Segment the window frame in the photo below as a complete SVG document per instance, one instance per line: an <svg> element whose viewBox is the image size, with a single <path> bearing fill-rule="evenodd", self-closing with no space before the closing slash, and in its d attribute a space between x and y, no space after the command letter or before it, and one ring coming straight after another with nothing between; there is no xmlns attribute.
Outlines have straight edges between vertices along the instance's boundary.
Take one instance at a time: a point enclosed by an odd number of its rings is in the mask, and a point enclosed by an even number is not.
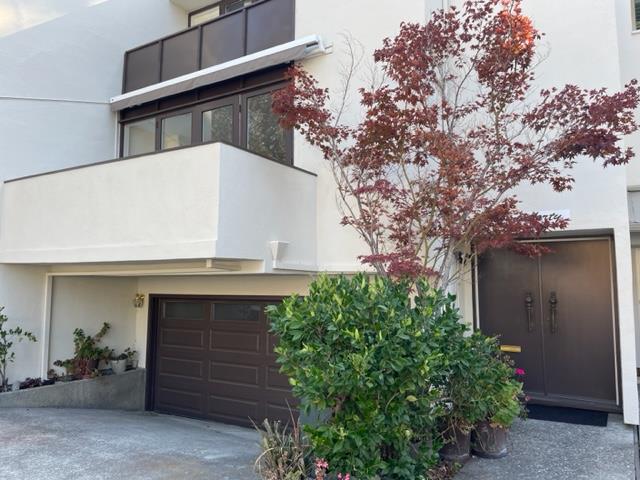
<svg viewBox="0 0 640 480"><path fill-rule="evenodd" d="M156 151L151 153L158 153L165 152L194 145L195 132L194 127L194 117L192 108L181 108L176 110L165 112L155 115L156 126L155 127L155 145ZM189 145L174 147L163 149L162 146L162 120L180 115L191 114L191 141Z"/></svg>
<svg viewBox="0 0 640 480"><path fill-rule="evenodd" d="M639 20L640 12L640 3L637 3L637 0L630 0L631 6L632 33L640 33L640 18Z"/></svg>
<svg viewBox="0 0 640 480"><path fill-rule="evenodd" d="M241 134L240 143L247 151L251 151L248 147L248 100L253 97L260 96L269 93L271 94L283 88L283 84L264 87L241 93L240 96L241 108L242 112L240 130ZM293 165L293 131L289 130L290 131L284 130L284 138L285 158L281 161L270 157L271 160L287 165ZM265 156L257 153L251 152L258 155Z"/></svg>
<svg viewBox="0 0 640 480"><path fill-rule="evenodd" d="M228 96L196 105L193 110L199 130L197 137L194 140L193 144L217 143L214 141L204 141L203 120L203 116L205 112L228 106L232 106L233 110L232 141L233 145L241 145L241 139L240 131L241 125L241 117L242 115L240 107L239 94Z"/></svg>
<svg viewBox="0 0 640 480"><path fill-rule="evenodd" d="M252 151L247 148L247 134L246 130L247 114L247 100L252 97L281 90L286 85L287 81L279 81L257 87L250 87L224 93L214 98L210 98L194 101L188 104L133 117L119 122L120 134L119 133L120 143L119 152L120 158L132 158L145 155L156 154L206 144L228 142L203 141L202 120L202 114L206 111L227 105L233 105L234 109L233 141L232 146L269 160L285 165L294 166L294 157L293 152L294 134L293 129L286 129L284 133L285 147L285 157L283 161L277 160ZM147 153L125 156L124 134L126 125L144 120L155 118L155 150ZM162 150L162 119L188 113L191 113L191 144Z"/></svg>
<svg viewBox="0 0 640 480"><path fill-rule="evenodd" d="M205 6L189 12L188 15L188 28L193 28L191 27L199 26L210 21L220 17L220 16L224 15L221 5L222 2L219 1ZM218 16L201 23L195 24L193 22L193 17L209 10L213 10L216 6L220 9L218 11Z"/></svg>
<svg viewBox="0 0 640 480"><path fill-rule="evenodd" d="M128 150L127 139L126 131L127 131L126 127L139 123L146 122L154 117L146 117L133 120L122 125L121 132L121 157L125 158L151 154L156 153L157 149L157 123L154 122L154 146L152 151L141 153L137 153L130 155L125 155L125 150Z"/></svg>
<svg viewBox="0 0 640 480"><path fill-rule="evenodd" d="M188 13L188 28L202 25L209 22L226 15L240 11L263 0L243 0L243 7L230 11L226 11L227 6L239 0L218 0ZM192 17L208 10L215 8L216 6L219 7L219 15L202 23L194 25L192 21ZM246 2L249 1L249 4Z"/></svg>

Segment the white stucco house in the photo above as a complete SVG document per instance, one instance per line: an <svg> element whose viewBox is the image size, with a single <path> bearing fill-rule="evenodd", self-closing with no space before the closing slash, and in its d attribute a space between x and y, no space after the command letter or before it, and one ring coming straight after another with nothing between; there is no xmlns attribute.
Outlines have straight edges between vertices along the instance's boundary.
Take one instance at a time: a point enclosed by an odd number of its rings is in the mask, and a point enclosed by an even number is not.
<svg viewBox="0 0 640 480"><path fill-rule="evenodd" d="M147 369L147 409L243 424L249 416L283 414L289 394L286 380L278 374L263 306L295 292L304 294L316 274L361 271L357 256L367 251L353 231L341 225L332 175L321 156L297 134L280 130L270 110L270 93L282 86L285 66L298 61L328 88L340 87L337 72L345 54L339 43L346 31L371 52L404 21L422 22L447 0L0 0L0 181L0 300L12 322L36 333L38 343L20 343L8 374L15 379L46 375L55 360L70 357L72 331L77 327L96 332L104 321L113 325L107 343L118 350L133 346L139 353L140 366ZM558 253L553 260L521 260L508 255L495 255L477 267L473 280L458 289L465 320L490 333L501 334L516 359L532 372L528 390L538 402L623 412L626 423L639 424L637 383L640 281L640 159L623 168L606 168L583 161L576 170L576 188L560 195L544 188L523 188L519 194L527 210L562 213L571 220L568 230L548 238ZM625 0L528 0L524 7L544 36L549 51L537 74L540 87L570 83L616 90L640 74L640 2ZM625 140L640 152L640 134Z"/></svg>

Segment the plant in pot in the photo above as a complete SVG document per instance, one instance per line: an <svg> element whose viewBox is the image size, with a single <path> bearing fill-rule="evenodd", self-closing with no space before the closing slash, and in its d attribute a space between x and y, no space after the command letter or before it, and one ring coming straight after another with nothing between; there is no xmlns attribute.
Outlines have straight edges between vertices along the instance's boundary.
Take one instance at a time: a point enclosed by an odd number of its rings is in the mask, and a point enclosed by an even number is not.
<svg viewBox="0 0 640 480"><path fill-rule="evenodd" d="M62 368L65 370L65 375L58 377L61 381L65 382L70 381L75 379L75 364L74 359L68 359L64 360L56 360L53 364L54 366Z"/></svg>
<svg viewBox="0 0 640 480"><path fill-rule="evenodd" d="M98 366L99 361L108 359L112 351L107 347L97 346L110 329L110 324L105 322L97 334L91 336L86 334L83 329L77 328L73 331L74 357L66 360L57 360L53 365L65 368L67 376L71 376L74 378L90 378L94 376Z"/></svg>
<svg viewBox="0 0 640 480"><path fill-rule="evenodd" d="M7 371L8 364L15 362L15 353L13 349L14 344L17 340L19 342L25 339L32 342L36 342L36 338L31 332L25 331L19 327L8 329L5 326L8 321L8 317L3 312L5 307L0 307L0 392L4 392L11 391L12 387L8 382Z"/></svg>
<svg viewBox="0 0 640 480"><path fill-rule="evenodd" d="M490 360L490 367L480 383L485 393L485 400L484 404L486 411L484 418L478 422L473 433L472 444L472 452L476 455L483 458L502 458L508 454L508 436L509 430L515 420L519 417L523 417L525 413L522 388L522 382L514 376L514 371L511 361L507 358L502 356L494 340ZM525 373L519 369L515 371L515 375L521 376Z"/></svg>
<svg viewBox="0 0 640 480"><path fill-rule="evenodd" d="M128 348L125 349L124 353L126 356L127 365L127 370L131 369L131 370L139 368L138 367L138 362L137 351L132 349L128 347Z"/></svg>
<svg viewBox="0 0 640 480"><path fill-rule="evenodd" d="M111 367L114 374L121 374L125 372L127 368L128 358L127 353L122 353L118 355L112 355L111 359Z"/></svg>
<svg viewBox="0 0 640 480"><path fill-rule="evenodd" d="M448 349L443 349L442 364L439 368L443 375L441 388L443 395L441 400L444 404L445 415L441 423L441 435L444 445L440 451L441 458L450 463L464 463L470 458L471 448L471 433L476 423L483 418L486 411L483 405L484 395L479 379L485 374L487 361L478 345L482 345L486 338L481 333L476 333L468 337L461 335L449 335L447 341Z"/></svg>

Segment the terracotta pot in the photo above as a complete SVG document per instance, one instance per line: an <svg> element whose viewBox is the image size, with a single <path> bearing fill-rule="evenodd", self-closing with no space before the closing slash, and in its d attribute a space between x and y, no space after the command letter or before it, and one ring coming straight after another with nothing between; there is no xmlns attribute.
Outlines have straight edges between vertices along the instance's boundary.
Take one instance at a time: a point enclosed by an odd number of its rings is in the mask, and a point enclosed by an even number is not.
<svg viewBox="0 0 640 480"><path fill-rule="evenodd" d="M82 377L86 378L90 377L92 372L97 369L98 363L98 359L76 359L74 362L74 371Z"/></svg>
<svg viewBox="0 0 640 480"><path fill-rule="evenodd" d="M464 463L470 459L470 432L466 432L456 427L453 428L448 430L444 435L444 439L446 443L439 452L440 456L444 461L452 463Z"/></svg>
<svg viewBox="0 0 640 480"><path fill-rule="evenodd" d="M492 426L488 421L482 421L476 427L472 436L472 453L478 457L490 459L496 459L505 457L508 453L508 429L496 426Z"/></svg>

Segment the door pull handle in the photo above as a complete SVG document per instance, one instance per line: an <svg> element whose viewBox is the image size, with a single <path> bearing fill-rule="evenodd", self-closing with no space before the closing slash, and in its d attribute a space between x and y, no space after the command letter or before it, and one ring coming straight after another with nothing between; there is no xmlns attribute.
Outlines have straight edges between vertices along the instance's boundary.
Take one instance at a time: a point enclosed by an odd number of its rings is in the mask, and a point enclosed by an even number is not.
<svg viewBox="0 0 640 480"><path fill-rule="evenodd" d="M549 300L550 308L550 321L551 333L555 333L558 331L557 310L558 299L557 298L556 292L551 292Z"/></svg>
<svg viewBox="0 0 640 480"><path fill-rule="evenodd" d="M534 329L533 312L533 297L531 293L527 292L525 296L525 306L527 318L527 324L528 332L532 333Z"/></svg>

